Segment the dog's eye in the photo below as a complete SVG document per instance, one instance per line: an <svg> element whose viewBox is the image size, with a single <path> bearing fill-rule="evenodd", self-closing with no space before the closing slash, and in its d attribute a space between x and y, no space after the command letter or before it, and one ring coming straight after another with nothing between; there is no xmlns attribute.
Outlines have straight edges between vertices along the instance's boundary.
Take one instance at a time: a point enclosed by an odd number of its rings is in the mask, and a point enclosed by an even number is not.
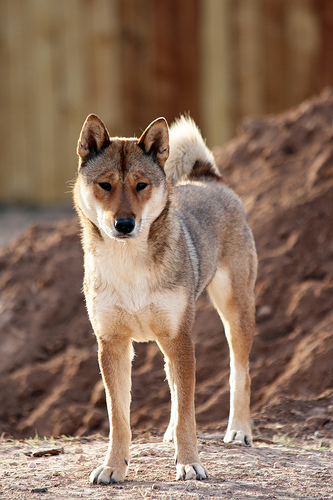
<svg viewBox="0 0 333 500"><path fill-rule="evenodd" d="M148 184L144 182L139 182L136 186L136 191L138 191L138 192L145 189L146 188Z"/></svg>
<svg viewBox="0 0 333 500"><path fill-rule="evenodd" d="M110 183L108 182L101 182L100 184L99 182L99 186L104 190L107 191L111 191L112 187Z"/></svg>

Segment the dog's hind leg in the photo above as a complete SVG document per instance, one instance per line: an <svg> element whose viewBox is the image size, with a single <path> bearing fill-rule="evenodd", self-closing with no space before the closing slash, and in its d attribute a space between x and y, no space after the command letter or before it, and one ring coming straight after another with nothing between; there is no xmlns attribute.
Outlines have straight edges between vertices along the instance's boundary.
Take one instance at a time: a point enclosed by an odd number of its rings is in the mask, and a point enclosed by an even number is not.
<svg viewBox="0 0 333 500"><path fill-rule="evenodd" d="M96 468L90 475L90 480L92 483L103 484L113 483L123 481L127 471L129 460L129 447L131 438L130 423L130 399L131 377L131 363L133 355L133 349L131 339L99 340L99 361L105 388L110 427L110 437L109 444L105 459L102 465Z"/></svg>
<svg viewBox="0 0 333 500"><path fill-rule="evenodd" d="M210 297L222 320L230 352L230 410L227 431L224 438L224 442L234 442L246 445L252 445L252 436L250 422L250 390L249 357L255 329L255 310L254 305L253 282L247 279L232 277L225 268L220 268L207 289Z"/></svg>

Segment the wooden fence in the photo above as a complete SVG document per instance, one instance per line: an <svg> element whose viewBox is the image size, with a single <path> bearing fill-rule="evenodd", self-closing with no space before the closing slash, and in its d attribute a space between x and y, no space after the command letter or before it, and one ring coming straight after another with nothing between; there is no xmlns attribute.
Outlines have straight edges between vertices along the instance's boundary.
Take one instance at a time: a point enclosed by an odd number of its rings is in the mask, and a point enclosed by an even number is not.
<svg viewBox="0 0 333 500"><path fill-rule="evenodd" d="M170 121L183 112L189 112L199 123L211 146L223 143L234 135L237 123L244 115L276 112L295 104L328 84L333 84L333 2L328 0L29 0L0 0L0 203L71 203L70 180L74 178L77 162L75 151L80 128L87 114L94 111L105 121L112 135L137 135L155 117L163 115Z"/></svg>

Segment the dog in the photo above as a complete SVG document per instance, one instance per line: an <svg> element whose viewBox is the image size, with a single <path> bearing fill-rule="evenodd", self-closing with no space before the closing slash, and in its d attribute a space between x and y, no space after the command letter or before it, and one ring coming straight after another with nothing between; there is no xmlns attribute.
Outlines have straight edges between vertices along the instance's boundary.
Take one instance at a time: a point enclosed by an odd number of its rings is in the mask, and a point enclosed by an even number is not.
<svg viewBox="0 0 333 500"><path fill-rule="evenodd" d="M163 117L152 122L139 138L111 138L99 116L91 114L85 121L78 142L79 169L74 189L74 204L80 220L84 255L84 290L89 317L98 342L98 359L105 388L110 427L110 441L104 462L90 474L91 483L105 484L123 481L128 469L131 434L130 418L131 363L133 356L132 342L156 341L164 356L166 372L171 394L171 418L163 439L175 442L176 480L203 479L208 477L207 471L200 461L197 448L194 398L195 386L195 356L190 334L194 321L196 300L205 287L222 320L230 351L230 415L224 441L251 445L249 356L255 329L254 287L257 268L255 244L240 200L224 182L216 166L213 155L206 145L197 127L190 117L180 117L170 128Z"/></svg>

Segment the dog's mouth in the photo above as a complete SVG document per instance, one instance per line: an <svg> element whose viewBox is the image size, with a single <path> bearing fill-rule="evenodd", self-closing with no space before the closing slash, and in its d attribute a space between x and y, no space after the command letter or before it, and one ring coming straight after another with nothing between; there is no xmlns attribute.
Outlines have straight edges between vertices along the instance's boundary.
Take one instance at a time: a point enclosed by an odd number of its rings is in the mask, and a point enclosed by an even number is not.
<svg viewBox="0 0 333 500"><path fill-rule="evenodd" d="M129 240L134 238L138 235L136 231L130 234L125 234L119 233L112 228L102 226L103 233L109 238L115 240L120 241L124 241Z"/></svg>
<svg viewBox="0 0 333 500"><path fill-rule="evenodd" d="M129 233L124 233L126 234L117 231L114 227L103 227L103 230L108 237L112 239L119 240L123 241L135 238L139 234L137 230L133 230L133 232Z"/></svg>
<svg viewBox="0 0 333 500"><path fill-rule="evenodd" d="M115 234L113 234L113 238L121 240L124 240L132 238L136 236L135 234L129 234L125 235L117 233Z"/></svg>

